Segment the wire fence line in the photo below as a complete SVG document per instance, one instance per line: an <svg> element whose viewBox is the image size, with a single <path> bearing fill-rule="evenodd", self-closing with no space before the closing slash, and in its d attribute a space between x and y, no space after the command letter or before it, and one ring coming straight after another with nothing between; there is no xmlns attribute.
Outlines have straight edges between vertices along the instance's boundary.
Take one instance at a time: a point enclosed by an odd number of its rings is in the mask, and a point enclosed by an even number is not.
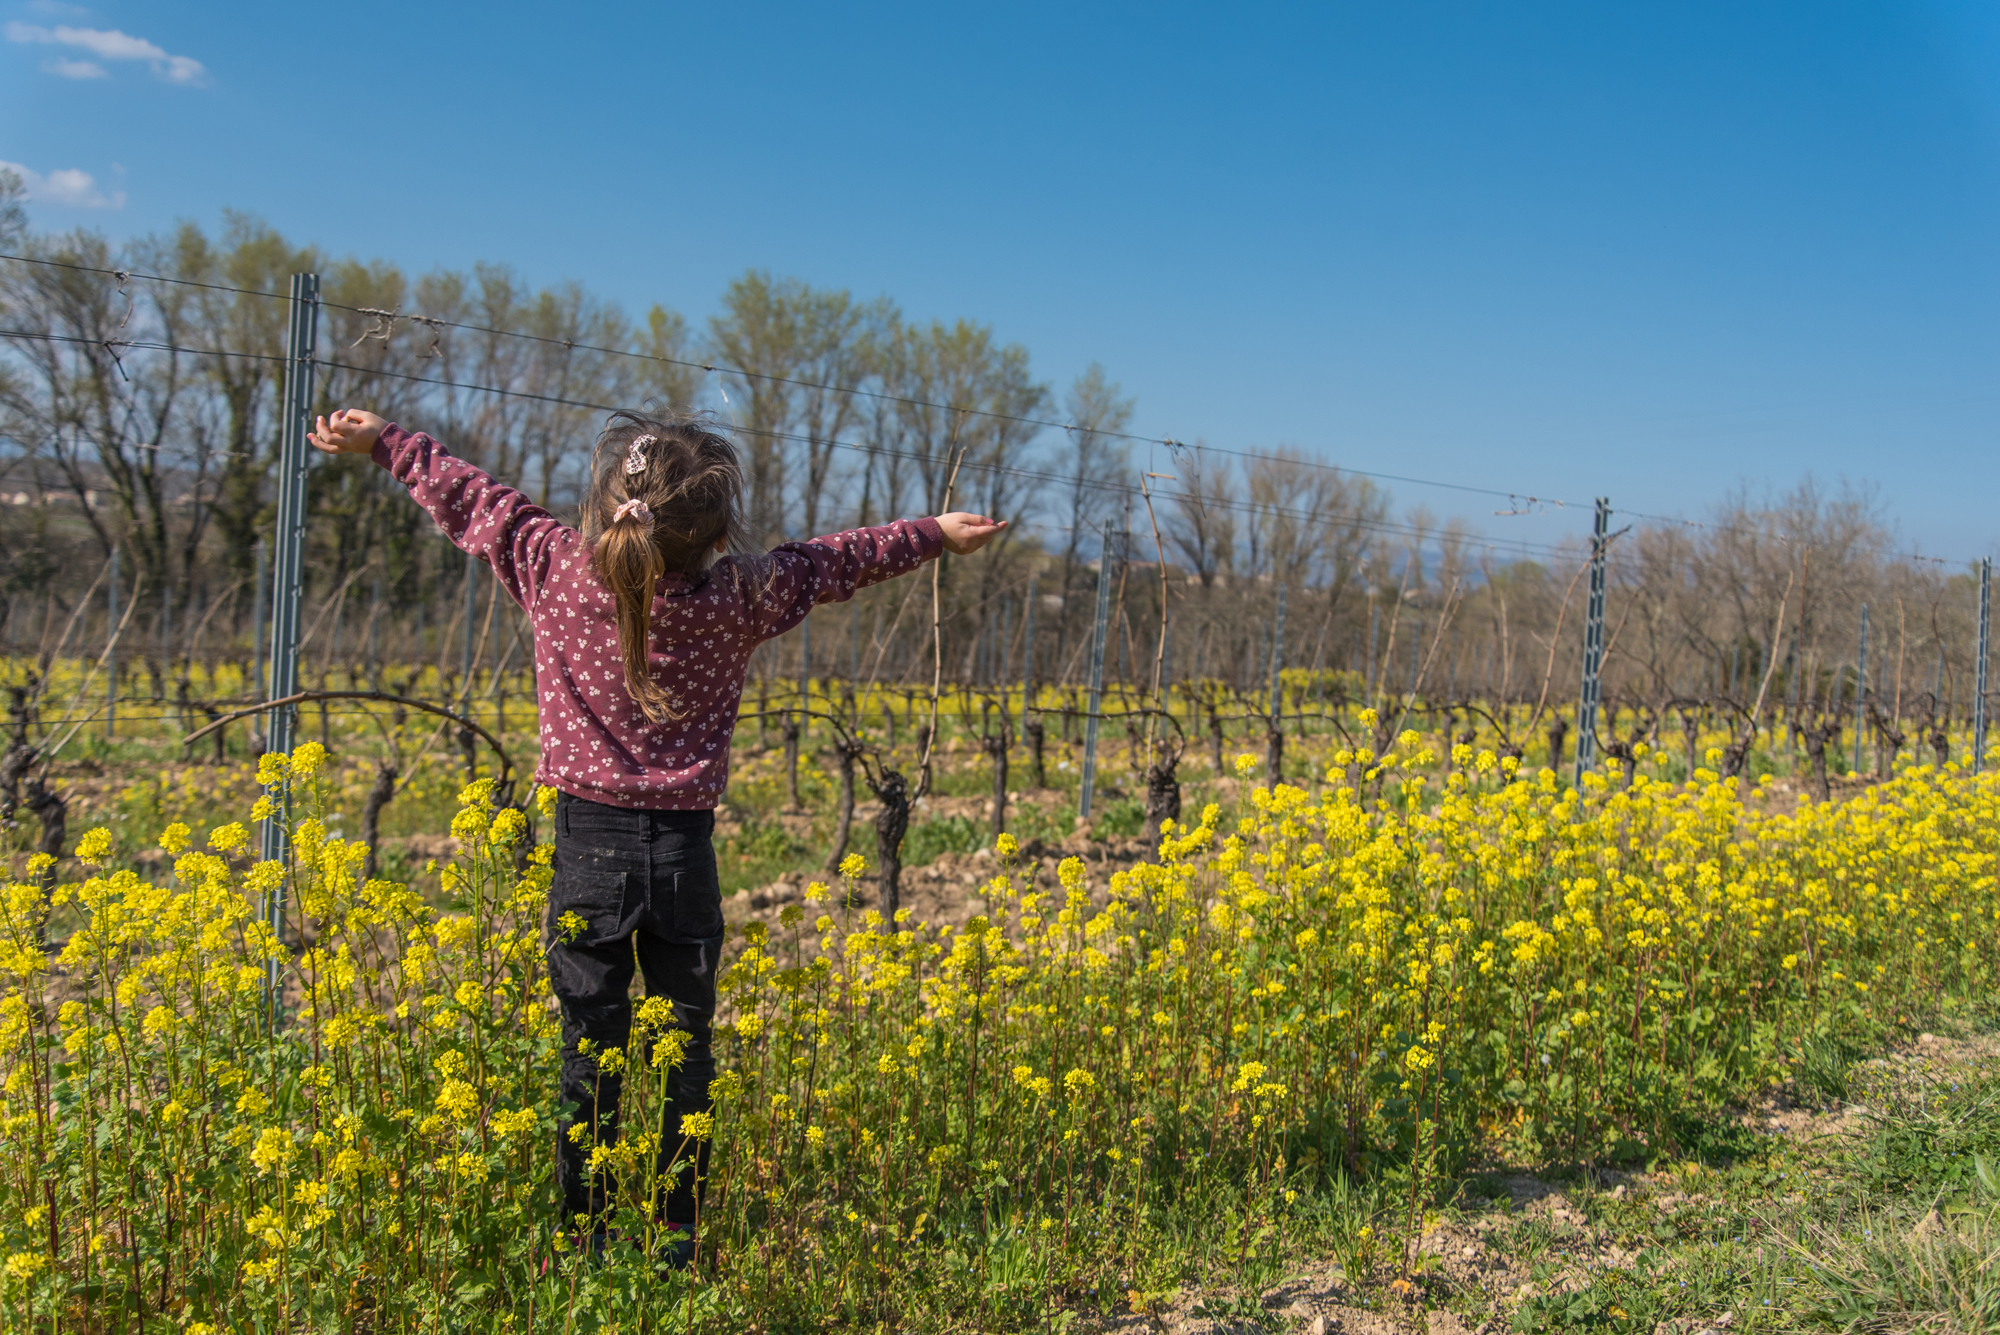
<svg viewBox="0 0 2000 1335"><path fill-rule="evenodd" d="M1301 520L1337 519L1354 523L1372 533L1424 539L1429 532L1416 526L1371 517L1365 513L1311 512L1282 505L1197 497L1185 492L1167 491L1164 499L1248 515L1269 515ZM618 405L458 380L448 380L325 359L313 359L318 367L386 377L459 392L487 394L603 413L619 411ZM284 362L283 356L226 349L197 348L142 340L100 340L25 331L0 330L0 338L28 339L199 356L239 358ZM858 454L916 460L926 456L888 446L843 440L822 441L797 433L733 424L735 432L790 443L816 443ZM1511 539L1467 538L1466 543L1492 552L1528 556L1560 556L1562 548ZM965 465L969 470L1044 483L1059 483L1068 480L1058 473L972 460ZM1141 488L1136 483L1094 478L1080 480L1076 485L1126 498L1140 496ZM1462 487L1466 490L1533 502L1536 498ZM1213 450L1236 457L1264 459L1271 457L1250 452ZM1428 486L1453 486L1419 479L1405 479ZM1372 477L1378 475L1345 469L1332 469ZM947 405L927 405L959 412ZM139 443L134 448L160 448ZM1334 466L1311 463L1313 467L1330 468Z"/></svg>
<svg viewBox="0 0 2000 1335"><path fill-rule="evenodd" d="M322 301L322 306L381 321L381 330L369 329L350 347L375 337L387 342L398 319L437 329L453 329L618 357L631 358L698 371L1008 422L1044 430L1074 431L1074 421L996 412L976 405L930 400L854 386L812 381L759 371L540 334L381 308ZM1525 489L1502 489L1442 479L1370 470L1304 458L1295 461L1306 467L1334 473L1507 500L1522 509L1495 512L1496 516L1529 513L1540 507L1574 508L1575 502ZM287 300L283 293L2 253L0 260L56 266L120 279L168 283L239 295ZM1111 439L1179 451L1193 449L1240 460L1270 460L1268 452L1208 444L1194 445L1174 437L1092 428L1093 433ZM1616 512L1642 521L1714 532L1768 536L1751 529L1623 508ZM618 406L457 382L428 382L608 412ZM114 339L97 341L106 348L128 347L280 361L278 354L221 350L177 349L159 344ZM1948 564L1950 558L1900 551L1898 559ZM0 330L0 337L56 338L61 336ZM323 362L344 369L394 375L399 373ZM783 433L761 432L789 439L803 439ZM1533 551L1531 544L1504 544Z"/></svg>
<svg viewBox="0 0 2000 1335"><path fill-rule="evenodd" d="M958 686L1001 680L1080 686L1094 584L1114 578L1103 648L1110 682L1125 692L1213 679L1247 699L1277 671L1348 672L1366 696L1537 702L1574 698L1583 671L1572 595L1587 549L1483 536L1420 516L1396 519L1366 473L1271 453L1215 449L1032 412L1007 412L976 398L908 393L438 314L416 315L407 299L324 298L336 354L317 356L320 407L366 397L560 506L562 467L574 468L592 416L629 401L639 382L579 370L574 359L592 355L871 405L876 413L777 414L723 397L733 432L783 465L845 457L844 492L821 495L818 510L875 519L912 500L931 500L946 461L963 471L975 506L1031 515L1030 534L942 582L941 675ZM75 280L68 325L0 330L11 347L49 347L45 438L17 437L3 476L36 484L9 497L36 530L7 596L5 647L23 660L49 657L78 619L76 642L104 643L112 607L82 597L92 549L124 548L148 604L111 678L146 674L157 697L195 664L258 658L260 603L239 589L259 584L257 494L269 469L268 407L241 414L239 400L271 400L279 353L189 336L201 329L276 337L278 307L260 324L232 306L203 325L171 300L142 301L140 286L265 305L281 293L45 254L0 257ZM1976 671L1970 577L1931 557L1899 552L1866 506L1810 489L1709 523L1626 512L1642 524L1611 536L1603 687L1612 702L1734 697L1767 676L1787 703L1874 693L1894 718L1926 699L1941 716L1970 708ZM525 628L513 607L441 543L371 470L316 469L312 480L306 676L392 662L461 677L527 661ZM873 589L758 653L751 690L768 697L783 680L869 676L909 685L929 658L929 632L900 613L897 594ZM976 422L1169 450L1174 475L1030 457L1022 437L970 438ZM1543 494L1397 476L1532 507L1572 504ZM1878 672L1857 676L1858 619L1876 607ZM803 513L783 467L767 483L785 515ZM175 385L208 379L210 395L192 407L169 404ZM1275 603L1295 590L1292 634L1274 630ZM907 411L943 419L942 432L884 419ZM213 360L212 373L176 369L182 358Z"/></svg>
<svg viewBox="0 0 2000 1335"><path fill-rule="evenodd" d="M388 339L398 318L433 328L459 329L495 337L516 338L576 350L644 360L710 373L722 373L753 380L987 418L1049 430L1072 430L1075 422L995 412L972 404L955 404L852 386L819 382L702 361L667 357L635 350L597 345L532 333L379 308L323 301L322 305L384 322L381 331L369 330L363 337ZM1504 490L1456 482L1369 471L1307 460L1309 466L1334 472L1510 500L1519 504L1567 506L1568 502L1519 490ZM126 280L154 281L277 300L289 300L287 294L58 261L40 257L0 254L0 260L49 265ZM1092 428L1096 433L1125 442L1180 449L1189 443L1170 437ZM1258 451L1217 446L1202 446L1221 455L1245 460L1270 457Z"/></svg>

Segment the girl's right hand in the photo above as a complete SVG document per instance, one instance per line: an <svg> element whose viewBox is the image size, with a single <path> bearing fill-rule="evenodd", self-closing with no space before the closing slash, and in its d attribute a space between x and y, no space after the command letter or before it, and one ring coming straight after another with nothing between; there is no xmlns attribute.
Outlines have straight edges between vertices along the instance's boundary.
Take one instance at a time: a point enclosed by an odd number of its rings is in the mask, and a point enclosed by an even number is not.
<svg viewBox="0 0 2000 1335"><path fill-rule="evenodd" d="M386 422L383 418L362 410L344 409L317 419L317 429L308 435L312 444L323 452L331 454L365 454L371 452Z"/></svg>
<svg viewBox="0 0 2000 1335"><path fill-rule="evenodd" d="M1008 522L966 512L949 512L935 517L942 531L946 550L957 555L972 554L1009 526Z"/></svg>

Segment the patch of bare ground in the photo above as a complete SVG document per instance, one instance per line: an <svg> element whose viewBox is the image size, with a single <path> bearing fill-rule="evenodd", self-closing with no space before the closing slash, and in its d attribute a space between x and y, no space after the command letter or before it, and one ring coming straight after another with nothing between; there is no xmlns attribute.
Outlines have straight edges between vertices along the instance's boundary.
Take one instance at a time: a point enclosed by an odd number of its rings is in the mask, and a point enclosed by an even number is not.
<svg viewBox="0 0 2000 1335"><path fill-rule="evenodd" d="M964 853L946 852L924 865L902 869L899 903L919 922L957 927L994 909L984 892L994 878L1008 869L990 847ZM1017 889L1034 888L1047 894L1059 891L1058 864L1072 855L1083 859L1090 871L1088 884L1093 903L1101 906L1106 900L1110 875L1152 857L1157 846L1139 838L1098 840L1082 829L1054 843L1025 841L1011 867ZM837 912L838 877L829 873L796 871L724 899L724 914L734 941L747 923L762 922L772 929L772 941L779 940L780 913L790 905L809 910L804 897L814 881L831 886L835 896L808 911L805 931L819 912ZM927 814L983 814L986 804L972 799L940 799ZM849 847L873 861L872 813L867 821L858 807L855 838ZM851 910L857 912L876 907L878 891L872 877L863 878ZM962 813L946 808L945 803L975 803L973 812Z"/></svg>
<svg viewBox="0 0 2000 1335"><path fill-rule="evenodd" d="M825 837L830 826L829 814L781 807L764 813L747 812L726 802L716 806L715 838L719 841L744 833L748 829L773 826L802 842ZM983 795L952 796L933 794L921 799L911 811L912 826L928 819L961 818L983 824L991 820L991 798ZM881 809L879 802L857 796L850 849L873 857L873 822ZM1026 808L1048 813L1068 804L1068 795L1053 789L1012 792L1009 796L1009 811L1017 816ZM865 793L865 785L857 785Z"/></svg>

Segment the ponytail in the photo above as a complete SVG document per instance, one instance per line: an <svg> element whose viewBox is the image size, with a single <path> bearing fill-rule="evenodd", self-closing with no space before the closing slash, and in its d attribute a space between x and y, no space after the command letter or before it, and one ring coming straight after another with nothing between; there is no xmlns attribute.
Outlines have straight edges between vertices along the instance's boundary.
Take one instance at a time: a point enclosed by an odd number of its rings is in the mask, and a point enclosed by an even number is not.
<svg viewBox="0 0 2000 1335"><path fill-rule="evenodd" d="M650 672L650 613L657 580L674 571L700 580L708 559L737 538L742 496L741 474L733 445L698 418L655 419L621 411L613 414L597 445L582 509L582 535L592 540L591 567L612 598L627 692L654 725L682 721L689 712L653 679Z"/></svg>
<svg viewBox="0 0 2000 1335"><path fill-rule="evenodd" d="M642 503L630 510L631 501L596 542L591 555L594 571L610 593L614 605L617 634L627 690L649 720L657 724L681 720L686 714L651 677L649 659L650 608L657 580L665 571L665 564L651 537L652 520Z"/></svg>

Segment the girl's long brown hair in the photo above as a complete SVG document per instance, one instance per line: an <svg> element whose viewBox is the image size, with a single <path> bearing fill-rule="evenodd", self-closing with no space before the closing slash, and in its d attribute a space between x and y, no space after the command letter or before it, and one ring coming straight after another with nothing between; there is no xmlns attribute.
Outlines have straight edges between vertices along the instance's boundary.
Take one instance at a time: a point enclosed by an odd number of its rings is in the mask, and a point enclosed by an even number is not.
<svg viewBox="0 0 2000 1335"><path fill-rule="evenodd" d="M612 596L627 690L651 722L663 723L686 718L686 709L652 678L649 671L650 609L657 580L670 571L699 576L718 547L737 542L742 502L741 471L734 446L699 417L652 418L624 411L613 413L597 443L583 507L583 536L592 540L591 568ZM619 506L628 499L643 502L653 516L650 530L635 517L615 518ZM635 456L646 464L641 472L627 473L634 443L648 437Z"/></svg>

